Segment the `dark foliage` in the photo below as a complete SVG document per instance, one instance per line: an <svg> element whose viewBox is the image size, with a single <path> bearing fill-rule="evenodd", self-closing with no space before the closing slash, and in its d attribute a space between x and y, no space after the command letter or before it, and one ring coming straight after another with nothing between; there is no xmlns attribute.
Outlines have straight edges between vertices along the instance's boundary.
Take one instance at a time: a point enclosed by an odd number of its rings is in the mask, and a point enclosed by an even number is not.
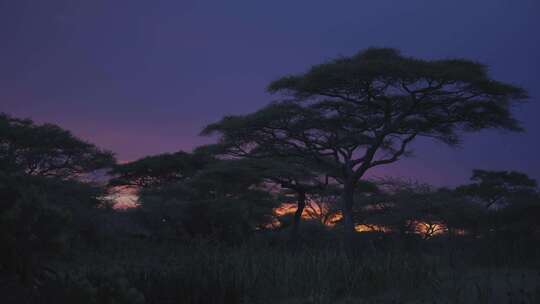
<svg viewBox="0 0 540 304"><path fill-rule="evenodd" d="M123 164L118 164L114 166L110 173L114 177L110 182L110 186L134 186L142 188L147 188L158 187L167 184L183 181L192 177L200 170L213 161L212 157L206 154L199 153L193 154L181 151L171 154L163 154L145 157L136 161Z"/></svg>
<svg viewBox="0 0 540 304"><path fill-rule="evenodd" d="M79 177L83 174L112 166L115 161L112 153L98 148L91 144L74 137L70 132L52 124L36 125L31 120L14 118L0 112L0 168L5 172L21 172L26 174L50 177L67 178Z"/></svg>

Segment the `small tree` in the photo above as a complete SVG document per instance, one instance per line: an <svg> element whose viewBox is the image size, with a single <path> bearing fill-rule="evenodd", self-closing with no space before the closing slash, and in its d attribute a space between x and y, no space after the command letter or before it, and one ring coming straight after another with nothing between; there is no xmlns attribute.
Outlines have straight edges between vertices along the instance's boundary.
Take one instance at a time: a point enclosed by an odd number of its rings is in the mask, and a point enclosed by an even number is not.
<svg viewBox="0 0 540 304"><path fill-rule="evenodd" d="M203 170L211 164L218 161L206 153L197 151L193 153L179 151L174 153L166 153L146 157L127 163L115 165L109 172L111 178L109 182L110 192L117 192L121 194L126 192L124 188L128 187L138 195L138 200L141 204L141 214L146 220L146 224L154 230L163 231L173 230L174 235L179 233L177 221L173 220L178 218L186 198L186 184L192 180Z"/></svg>
<svg viewBox="0 0 540 304"><path fill-rule="evenodd" d="M109 186L131 186L139 188L150 188L159 187L171 183L180 182L193 177L199 171L213 161L211 156L204 154L193 154L182 151L174 153L166 153L153 156L148 156L129 163L119 164L115 165L109 173L113 177L109 182Z"/></svg>
<svg viewBox="0 0 540 304"><path fill-rule="evenodd" d="M266 190L263 184L264 180L257 171L236 160L221 160L212 163L189 180L165 185L161 187L144 189L141 194L141 201L143 208L152 208L152 205L168 205L167 214L163 216L162 220L177 228L187 232L192 236L214 236L227 241L241 241L257 229L263 228L265 224L269 222L272 209L275 205L276 201L272 193Z"/></svg>
<svg viewBox="0 0 540 304"><path fill-rule="evenodd" d="M460 186L456 190L462 194L470 197L478 201L484 205L486 209L496 206L502 207L511 204L513 201L525 199L536 194L537 190L537 182L523 173L512 171L496 171L474 170L471 178L472 184Z"/></svg>
<svg viewBox="0 0 540 304"><path fill-rule="evenodd" d="M484 65L464 59L424 60L402 56L396 49L368 49L350 57L341 58L312 67L307 73L278 79L270 84L269 91L273 93L281 93L289 97L288 101L273 104L255 113L246 116L226 117L221 122L210 127L206 133L218 132L226 138L231 139L224 131L236 126L236 146L240 149L260 147L270 148L277 154L301 157L324 164L328 173L343 185L342 208L347 233L350 237L354 227L352 214L355 186L371 168L392 163L409 154L409 144L418 137L432 138L452 146L458 144L462 133L491 128L507 129L513 131L522 130L510 112L511 105L516 101L528 97L523 89L491 79ZM252 123L246 126L246 122L262 115L274 118L262 124Z"/></svg>
<svg viewBox="0 0 540 304"><path fill-rule="evenodd" d="M302 215L304 212L309 195L324 187L323 181L319 180L316 172L304 164L301 159L291 159L268 158L253 160L247 159L244 163L257 173L259 177L268 182L273 183L286 190L292 191L295 196L297 207L293 219L293 225L291 231L291 239L296 240Z"/></svg>
<svg viewBox="0 0 540 304"><path fill-rule="evenodd" d="M325 179L320 170L315 163L308 163L309 160L302 158L290 156L282 156L274 154L272 149L266 149L262 146L252 149L245 149L236 146L237 139L235 134L228 133L234 140L223 140L218 144L204 147L206 151L212 151L217 155L237 159L236 164L242 166L246 169L257 172L257 176L267 183L274 185L287 192L292 193L295 197L296 205L291 232L291 238L296 241L300 223L310 194L319 193L328 185L328 178ZM211 125L201 132L207 134L213 132ZM266 118L262 117L258 117L256 123L262 123ZM237 130L236 126L232 126L233 130Z"/></svg>
<svg viewBox="0 0 540 304"><path fill-rule="evenodd" d="M212 235L224 238L240 240L255 229L257 225L264 223L274 204L273 196L263 188L264 177L260 171L269 169L263 162L256 165L245 161L217 159L214 155L216 147L198 147L193 153L180 152L146 157L136 161L115 166L110 173L113 177L110 182L110 187L127 186L138 188L140 204L144 213L151 221L167 231L171 230L177 236L187 232L192 236L199 235L207 236Z"/></svg>
<svg viewBox="0 0 540 304"><path fill-rule="evenodd" d="M540 197L536 181L523 173L512 171L496 171L474 170L471 179L473 183L457 187L456 192L468 199L473 203L484 208L487 214L485 226L486 232L512 232L524 235L533 233L537 229L536 220L530 220L538 215Z"/></svg>

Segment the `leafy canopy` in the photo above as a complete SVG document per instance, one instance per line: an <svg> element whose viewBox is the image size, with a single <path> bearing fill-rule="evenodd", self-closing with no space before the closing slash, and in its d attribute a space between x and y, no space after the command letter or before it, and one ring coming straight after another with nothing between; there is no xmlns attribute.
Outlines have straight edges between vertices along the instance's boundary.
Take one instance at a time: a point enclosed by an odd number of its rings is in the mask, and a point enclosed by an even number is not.
<svg viewBox="0 0 540 304"><path fill-rule="evenodd" d="M538 195L537 182L525 174L520 172L510 171L496 171L474 170L471 178L472 184L461 186L457 188L457 192L473 198L481 202L488 208L495 206L502 206L510 204L514 201L521 201L533 198Z"/></svg>
<svg viewBox="0 0 540 304"><path fill-rule="evenodd" d="M39 176L65 178L74 178L86 173L111 166L115 161L112 153L101 149L76 137L69 132L53 124L36 125L32 120L15 118L0 112L0 165L6 172L17 172Z"/></svg>
<svg viewBox="0 0 540 304"><path fill-rule="evenodd" d="M165 184L177 182L193 177L197 172L213 161L212 157L206 154L200 153L189 153L181 151L174 153L166 153L158 155L145 157L129 163L115 165L109 173L115 177L109 182L113 186L125 185L126 186L135 186L144 188L157 187Z"/></svg>
<svg viewBox="0 0 540 304"><path fill-rule="evenodd" d="M407 145L418 136L430 137L451 145L459 144L461 132L481 130L487 128L500 128L519 132L521 128L510 112L511 106L515 101L527 98L526 92L522 88L490 79L484 65L464 59L424 60L402 56L397 50L371 48L350 57L341 58L315 66L305 73L281 78L271 83L268 90L273 93L281 93L287 100L274 103L254 113L243 116L229 116L205 129L202 134L221 134L220 142L238 154L261 150L269 154L310 158L326 166L328 171L341 181L357 181L369 168L394 162L408 153Z"/></svg>

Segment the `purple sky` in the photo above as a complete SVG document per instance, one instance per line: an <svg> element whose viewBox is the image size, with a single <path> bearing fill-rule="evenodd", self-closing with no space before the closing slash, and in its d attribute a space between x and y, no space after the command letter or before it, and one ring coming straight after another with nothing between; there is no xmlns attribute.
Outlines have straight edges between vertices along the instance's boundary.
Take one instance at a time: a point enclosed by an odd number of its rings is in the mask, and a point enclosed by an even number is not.
<svg viewBox="0 0 540 304"><path fill-rule="evenodd" d="M540 180L540 106L538 99L540 88L540 0L466 0L440 1L424 0L320 1L310 0L238 1L172 0L168 1L98 0L0 0L0 111L42 122L56 123L83 138L115 152L120 160L132 160L145 155L191 148L211 140L197 136L202 127L226 114L242 114L258 109L274 98L264 92L266 85L277 77L306 70L309 66L340 55L349 55L369 46L397 47L407 55L428 58L464 57L480 61L490 66L493 77L525 87L532 97L527 104L515 110L528 132L521 134L486 132L467 136L461 148L454 149L424 141L415 144L416 156L376 171L375 176L392 175L412 178L440 185L453 185L465 182L472 168L520 170Z"/></svg>

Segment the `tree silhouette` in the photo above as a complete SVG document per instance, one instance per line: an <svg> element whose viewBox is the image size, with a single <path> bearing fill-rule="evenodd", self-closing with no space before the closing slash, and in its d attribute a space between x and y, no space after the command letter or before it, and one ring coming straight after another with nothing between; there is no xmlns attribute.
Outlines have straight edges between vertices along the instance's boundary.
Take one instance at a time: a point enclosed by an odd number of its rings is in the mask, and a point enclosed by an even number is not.
<svg viewBox="0 0 540 304"><path fill-rule="evenodd" d="M484 233L496 233L507 232L511 234L516 233L525 234L532 233L537 229L536 218L540 209L540 194L538 190L536 181L523 173L514 171L496 171L474 170L471 179L473 183L466 185L460 186L456 188L456 195L468 198L470 203L480 206L484 209L487 215L483 224Z"/></svg>
<svg viewBox="0 0 540 304"><path fill-rule="evenodd" d="M158 187L170 183L179 182L191 178L208 164L213 161L212 157L206 154L198 153L191 154L183 151L179 151L175 153L166 153L153 156L148 156L129 163L115 165L109 173L113 177L109 183L112 186L133 186L141 188L147 188Z"/></svg>
<svg viewBox="0 0 540 304"><path fill-rule="evenodd" d="M537 188L537 182L523 173L512 171L496 171L474 170L471 179L474 183L467 185L461 186L456 189L459 193L463 194L479 201L488 209L494 206L502 206L510 204L514 201L524 199L528 196L535 195Z"/></svg>
<svg viewBox="0 0 540 304"><path fill-rule="evenodd" d="M257 173L257 177L262 179L266 182L276 185L282 190L292 193L295 197L297 207L293 219L293 223L291 231L291 240L296 241L301 220L302 215L306 207L309 195L313 193L320 192L328 185L328 179L324 178L323 174L317 164L303 158L287 156L282 156L274 154L272 150L261 146L255 149L246 150L238 149L235 140L229 141L224 140L218 144L203 147L208 151L221 156L231 157L238 160L236 164ZM213 126L208 126L201 134L208 134L213 132ZM255 123L262 123L259 117ZM232 130L238 130L234 126Z"/></svg>
<svg viewBox="0 0 540 304"><path fill-rule="evenodd" d="M277 184L283 189L288 190L293 192L296 198L297 208L294 214L293 221L293 225L291 231L291 239L296 240L302 215L306 207L308 195L318 190L324 189L324 182L318 179L317 173L299 159L275 159L268 158L266 159L248 160L245 164L257 172L259 176L268 181Z"/></svg>
<svg viewBox="0 0 540 304"><path fill-rule="evenodd" d="M112 166L115 160L112 153L98 148L94 145L81 140L74 136L70 132L52 124L36 125L32 120L15 118L0 112L0 165L6 172L17 172L39 176L65 178L75 178L87 173Z"/></svg>
<svg viewBox="0 0 540 304"><path fill-rule="evenodd" d="M273 93L282 93L288 100L275 103L253 114L245 116L227 117L209 128L208 133L219 132L228 140L233 138L222 131L222 126L243 128L246 120L267 116L274 118L262 124L253 123L247 128L236 131L236 146L240 149L251 149L261 147L273 150L276 154L291 155L302 157L324 164L328 173L343 185L342 208L347 235L351 238L354 226L352 215L355 186L368 170L374 167L393 163L410 153L408 146L416 137L428 137L452 146L458 144L462 133L494 128L521 131L520 127L509 110L515 101L527 98L526 92L521 88L493 80L488 75L484 65L464 59L424 60L402 56L397 50L371 48L350 57L341 58L312 67L308 72L299 75L283 77L271 83L268 90Z"/></svg>
<svg viewBox="0 0 540 304"><path fill-rule="evenodd" d="M219 241L238 242L243 240L258 228L263 228L265 224L269 222L272 209L276 201L271 193L264 187L264 179L259 172L237 160L219 160L206 167L191 178L180 182L166 184L161 187L147 188L141 192L141 202L143 208L158 208L166 204L167 210L160 220L167 222L177 229L183 229L191 236L218 237Z"/></svg>
<svg viewBox="0 0 540 304"><path fill-rule="evenodd" d="M104 193L99 185L82 182L81 175L111 166L115 162L112 153L98 148L73 136L70 132L52 124L36 125L30 120L13 118L6 114L0 114L0 242L10 249L0 254L0 266L27 286L36 284L36 277L46 269L46 261L53 255L58 253L71 239L82 235L84 230L92 229L86 224L91 223L93 212L104 205Z"/></svg>

